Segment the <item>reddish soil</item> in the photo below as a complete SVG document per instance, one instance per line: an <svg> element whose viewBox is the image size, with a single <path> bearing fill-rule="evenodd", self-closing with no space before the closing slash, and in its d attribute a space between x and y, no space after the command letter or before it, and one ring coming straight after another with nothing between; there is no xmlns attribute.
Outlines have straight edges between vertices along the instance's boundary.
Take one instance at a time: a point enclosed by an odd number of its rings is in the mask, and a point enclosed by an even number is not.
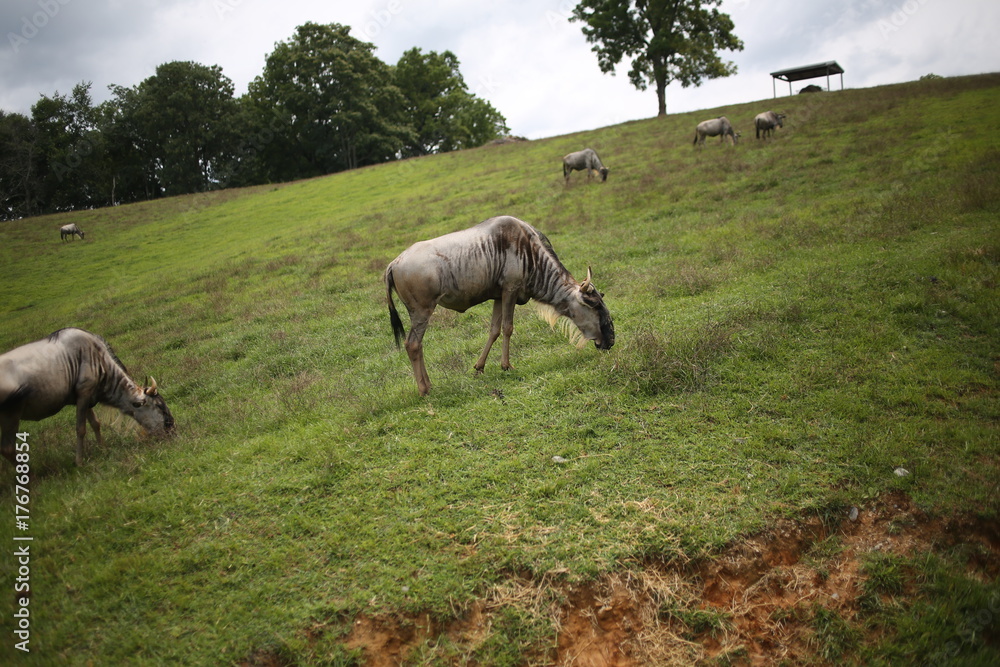
<svg viewBox="0 0 1000 667"><path fill-rule="evenodd" d="M442 625L428 617L360 616L345 639L346 647L363 650L365 667L398 666L417 648L442 637L465 649L461 665L477 664L468 658L489 634L493 612L504 605L526 605L549 615L559 634L555 647L527 657L524 664L584 667L626 667L648 665L689 665L721 658L738 665L816 662L816 644L810 622L817 606L833 611L849 623L858 615L862 557L872 551L905 556L965 544L974 546L967 566L971 575L994 580L1000 573L1000 524L968 518L945 519L926 516L903 494L893 494L837 527L833 548L824 551L822 541L831 536L820 522L782 521L768 531L739 542L713 558L681 564L652 564L605 576L601 581L574 585L548 580L511 579L487 600L473 604L459 619ZM706 624L692 623L692 613L710 620ZM546 595L545 588L555 587L561 595ZM543 602L554 598L564 601L559 605ZM252 660L248 664L269 664Z"/></svg>

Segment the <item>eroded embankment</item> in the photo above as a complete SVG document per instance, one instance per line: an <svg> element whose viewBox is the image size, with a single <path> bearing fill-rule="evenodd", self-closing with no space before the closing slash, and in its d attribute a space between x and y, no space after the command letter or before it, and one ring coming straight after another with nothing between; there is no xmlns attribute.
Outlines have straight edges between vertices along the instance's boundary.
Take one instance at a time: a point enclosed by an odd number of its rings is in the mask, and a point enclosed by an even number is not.
<svg viewBox="0 0 1000 667"><path fill-rule="evenodd" d="M928 516L903 494L892 494L875 502L831 529L819 521L781 521L769 530L739 542L708 560L633 566L586 584L567 584L557 577L511 578L448 622L437 622L428 614L416 616L357 616L342 643L351 650L361 650L362 664L372 667L398 665L414 658L429 646L452 646L449 657L437 656L440 664L475 664L501 610L515 608L529 616L546 618L556 630L556 645L533 647L524 663L587 667L619 667L647 665L688 665L720 658L731 664L773 665L785 660L795 664L829 656L836 634L826 636L824 623L847 636L864 637L863 614L867 560L874 554L902 558L964 546L967 575L982 581L995 581L1000 574L1000 523L967 517L944 518ZM274 656L256 655L243 664L281 664Z"/></svg>

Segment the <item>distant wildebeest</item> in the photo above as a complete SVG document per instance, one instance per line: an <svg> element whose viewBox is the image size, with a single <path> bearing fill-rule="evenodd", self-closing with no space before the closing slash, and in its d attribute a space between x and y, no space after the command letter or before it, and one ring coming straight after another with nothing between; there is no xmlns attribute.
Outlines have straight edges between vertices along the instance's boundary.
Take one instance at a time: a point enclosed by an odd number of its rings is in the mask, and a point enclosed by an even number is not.
<svg viewBox="0 0 1000 667"><path fill-rule="evenodd" d="M703 121L697 125L696 132L693 144L705 144L705 136L720 136L720 142L723 142L727 136L731 138L733 145L735 145L740 135L735 132L729 120L724 115L717 118Z"/></svg>
<svg viewBox="0 0 1000 667"><path fill-rule="evenodd" d="M756 116L754 121L757 139L761 138L762 132L765 139L772 133L776 127L783 127L783 121L787 116L784 114L778 114L772 111L767 111L761 113Z"/></svg>
<svg viewBox="0 0 1000 667"><path fill-rule="evenodd" d="M577 170L586 170L587 174L588 180L592 180L594 170L600 174L602 183L606 181L609 171L602 163L596 152L590 148L568 154L563 159L563 170L564 178L567 182L572 171Z"/></svg>
<svg viewBox="0 0 1000 667"><path fill-rule="evenodd" d="M71 240L74 235L80 236L79 237L84 240L84 232L78 228L78 226L74 223L60 226L60 236L63 241L69 236Z"/></svg>
<svg viewBox="0 0 1000 667"><path fill-rule="evenodd" d="M157 391L155 378L149 387L142 387L133 381L122 363L103 339L97 335L75 328L66 328L54 332L44 339L27 344L0 355L0 453L13 463L15 459L15 437L21 420L38 421L54 415L67 405L76 405L76 464L82 465L87 420L91 425L99 446L103 445L100 425L92 409L99 403L114 407L136 420L143 428L155 435L170 434L174 428L174 420L164 400Z"/></svg>
<svg viewBox="0 0 1000 667"><path fill-rule="evenodd" d="M392 294L394 289L410 314L411 326L405 344L419 392L426 396L431 386L423 360L422 339L437 304L459 312L493 299L493 312L487 343L474 368L482 373L492 344L503 333L501 367L510 370L509 349L515 305L523 305L530 299L549 305L559 314L571 319L586 340L593 340L598 349L607 350L613 346L615 338L613 322L602 296L594 286L590 269L585 280L579 284L560 262L547 238L527 223L510 216L500 216L486 220L471 228L413 244L390 263L384 273L390 318L397 347L406 332L395 307Z"/></svg>

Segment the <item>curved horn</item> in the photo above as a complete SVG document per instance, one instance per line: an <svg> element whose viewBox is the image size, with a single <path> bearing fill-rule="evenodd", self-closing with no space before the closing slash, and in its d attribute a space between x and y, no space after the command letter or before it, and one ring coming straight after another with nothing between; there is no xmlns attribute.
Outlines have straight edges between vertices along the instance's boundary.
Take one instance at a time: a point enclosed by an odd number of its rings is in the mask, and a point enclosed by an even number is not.
<svg viewBox="0 0 1000 667"><path fill-rule="evenodd" d="M155 380L152 376L149 376L151 383L149 387L144 390L147 395L155 395L157 392L157 384Z"/></svg>
<svg viewBox="0 0 1000 667"><path fill-rule="evenodd" d="M588 271L586 279L581 284L579 289L583 292L588 293L594 289L592 283L592 272L590 267L588 265Z"/></svg>

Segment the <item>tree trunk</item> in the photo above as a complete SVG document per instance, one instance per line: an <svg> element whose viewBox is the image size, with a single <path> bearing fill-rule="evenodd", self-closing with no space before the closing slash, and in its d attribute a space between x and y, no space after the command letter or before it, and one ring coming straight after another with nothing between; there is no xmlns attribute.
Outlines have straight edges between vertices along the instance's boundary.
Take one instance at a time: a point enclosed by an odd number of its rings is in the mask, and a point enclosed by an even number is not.
<svg viewBox="0 0 1000 667"><path fill-rule="evenodd" d="M667 72L666 63L656 63L654 66L654 75L658 105L658 116L665 116L667 112L666 109L666 99L665 99L667 83Z"/></svg>

